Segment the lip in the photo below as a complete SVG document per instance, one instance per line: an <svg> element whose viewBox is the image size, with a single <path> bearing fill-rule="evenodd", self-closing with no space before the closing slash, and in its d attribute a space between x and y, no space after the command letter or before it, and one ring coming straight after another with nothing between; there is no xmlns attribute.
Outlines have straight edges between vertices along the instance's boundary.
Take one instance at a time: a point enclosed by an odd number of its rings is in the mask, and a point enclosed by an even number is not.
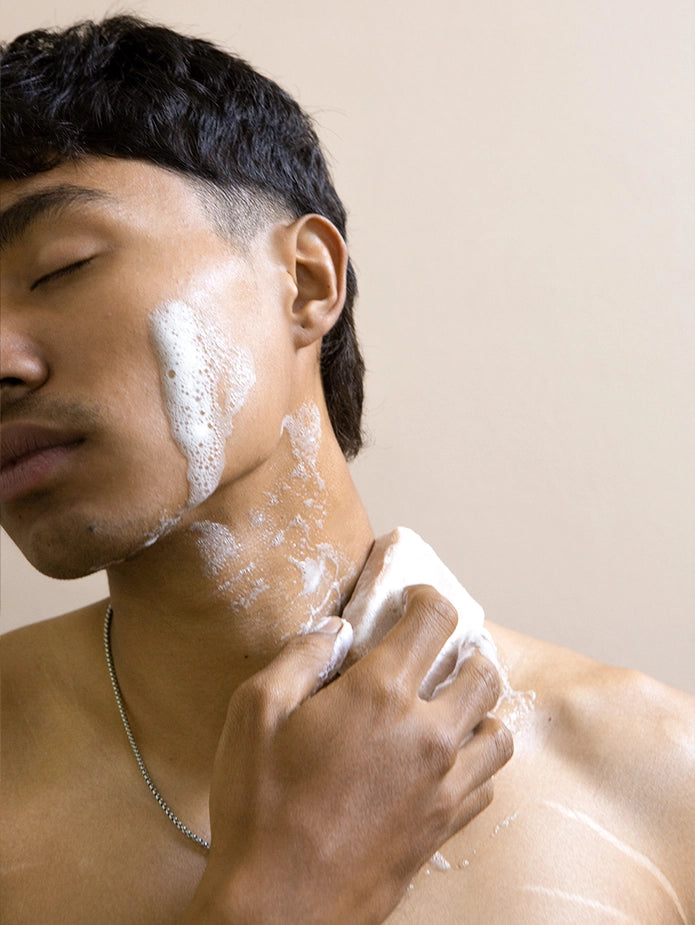
<svg viewBox="0 0 695 925"><path fill-rule="evenodd" d="M0 441L0 504L13 501L40 486L66 459L85 439L80 435L39 425L17 423L4 425Z"/></svg>

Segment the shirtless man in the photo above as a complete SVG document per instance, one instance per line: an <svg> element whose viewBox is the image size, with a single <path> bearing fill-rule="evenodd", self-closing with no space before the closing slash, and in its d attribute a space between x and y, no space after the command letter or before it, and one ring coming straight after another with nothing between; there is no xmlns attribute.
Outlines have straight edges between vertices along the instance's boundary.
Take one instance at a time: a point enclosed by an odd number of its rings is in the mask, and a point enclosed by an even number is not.
<svg viewBox="0 0 695 925"><path fill-rule="evenodd" d="M228 61L207 47L121 21L105 29L96 54L90 31L51 41L36 37L10 51L4 92L27 96L23 115L8 107L4 144L3 396L11 455L33 451L2 474L3 525L31 561L48 574L70 577L107 567L112 611L104 603L10 634L5 645L6 802L4 903L11 922L243 922L694 923L693 702L686 695L494 626L490 628L507 681L499 713L515 730L515 757L498 773L493 803L485 779L510 753L502 726L483 716L497 694L469 693L474 676L492 677L480 655L465 661L457 680L427 704L418 698L419 683L456 621L447 603L418 587L405 596L404 615L387 639L312 697L339 665L350 634L340 622L320 623L348 599L374 540L344 460L358 450L361 365L350 322L354 280L346 255L343 211L324 174L315 141L290 100L241 94L252 109L228 126ZM209 853L172 825L152 799L128 746L115 701L118 690L154 785L192 834L213 844ZM225 144L236 158L229 192L220 186ZM257 137L259 119L275 120L275 132ZM105 649L113 659L114 689L105 674Z"/></svg>

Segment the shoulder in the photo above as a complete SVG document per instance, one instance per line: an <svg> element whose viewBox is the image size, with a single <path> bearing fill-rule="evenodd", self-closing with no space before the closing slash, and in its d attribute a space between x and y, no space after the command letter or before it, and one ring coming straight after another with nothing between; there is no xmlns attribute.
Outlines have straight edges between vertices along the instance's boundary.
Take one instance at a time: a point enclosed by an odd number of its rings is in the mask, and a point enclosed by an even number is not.
<svg viewBox="0 0 695 925"><path fill-rule="evenodd" d="M553 727L546 740L549 751L595 808L601 806L628 843L639 847L643 855L657 861L689 908L695 904L690 866L695 846L695 698L634 670L615 669L554 646L551 658L539 672L538 690L539 719Z"/></svg>
<svg viewBox="0 0 695 925"><path fill-rule="evenodd" d="M512 687L519 689L533 689L537 695L539 709L560 738L559 746L564 745L575 753L609 752L614 759L630 761L637 754L653 753L657 740L672 760L692 765L695 761L695 698L635 670L615 668L565 648L517 634L505 629L495 628L493 634L501 649L502 661L509 655Z"/></svg>
<svg viewBox="0 0 695 925"><path fill-rule="evenodd" d="M68 613L21 627L0 635L0 650L5 670L19 664L39 653L48 654L56 646L70 648L84 636L85 631L89 632L98 614L105 614L107 601L95 603Z"/></svg>
<svg viewBox="0 0 695 925"><path fill-rule="evenodd" d="M611 790L617 800L640 801L641 808L657 814L670 807L688 806L688 816L692 817L691 807L695 806L695 698L636 671L610 667L568 649L523 636L501 628L494 628L493 635L500 648L502 662L509 658L512 688L534 690L536 698L535 728L547 747L583 776L593 777L597 791Z"/></svg>
<svg viewBox="0 0 695 925"><path fill-rule="evenodd" d="M566 745L581 757L590 759L609 754L615 767L628 768L647 783L652 778L663 784L663 776L668 768L678 769L689 778L692 786L695 769L695 698L655 680L638 671L614 668L589 660L580 659L575 670L569 672L557 690L551 691L549 701L556 704L563 721L560 727L566 738ZM659 786L655 792L663 792L663 786Z"/></svg>
<svg viewBox="0 0 695 925"><path fill-rule="evenodd" d="M24 721L36 717L37 713L47 714L52 703L57 710L69 697L74 697L87 681L99 656L100 632L100 615L105 609L105 604L98 603L67 614L16 629L0 637L0 662L2 670L3 722L5 729L19 717Z"/></svg>
<svg viewBox="0 0 695 925"><path fill-rule="evenodd" d="M100 604L18 629L3 636L0 643L2 693L3 791L7 817L5 822L16 839L32 820L43 815L53 799L62 800L64 794L71 792L76 767L87 767L93 759L94 742L99 741L110 715L109 691L101 635Z"/></svg>
<svg viewBox="0 0 695 925"><path fill-rule="evenodd" d="M554 747L565 751L572 761L601 775L604 787L608 781L605 776L613 767L620 778L627 771L632 781L640 780L656 801L670 796L664 785L664 774L677 773L678 779L692 788L695 784L695 698L635 670L611 667L564 648L514 635L516 645L521 640L528 654L529 669L524 674L524 683L537 691L539 709L552 729Z"/></svg>

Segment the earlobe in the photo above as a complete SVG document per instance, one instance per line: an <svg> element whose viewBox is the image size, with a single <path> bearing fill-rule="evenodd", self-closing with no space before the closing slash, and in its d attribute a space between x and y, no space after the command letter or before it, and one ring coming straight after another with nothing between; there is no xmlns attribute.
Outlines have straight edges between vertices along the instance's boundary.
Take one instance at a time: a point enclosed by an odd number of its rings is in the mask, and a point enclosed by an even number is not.
<svg viewBox="0 0 695 925"><path fill-rule="evenodd" d="M344 303L347 262L347 247L341 235L329 220L319 215L309 214L301 217L290 228L294 242L294 278L296 285L296 295L291 308L296 347L304 347L320 339L331 329L338 319Z"/></svg>

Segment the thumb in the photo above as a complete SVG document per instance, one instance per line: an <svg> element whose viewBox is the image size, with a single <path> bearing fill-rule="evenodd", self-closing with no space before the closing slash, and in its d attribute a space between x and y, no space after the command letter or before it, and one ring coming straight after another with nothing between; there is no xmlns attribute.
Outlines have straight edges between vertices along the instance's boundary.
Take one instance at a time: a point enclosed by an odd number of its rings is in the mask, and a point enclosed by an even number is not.
<svg viewBox="0 0 695 925"><path fill-rule="evenodd" d="M321 619L315 624L303 629L293 641L286 646L284 652L293 645L302 651L302 659L306 666L308 672L310 668L310 662L315 659L315 665L319 670L317 682L301 699L310 696L335 676L344 662L353 642L354 634L352 624L341 617L329 616ZM329 657L325 662L325 654L329 640L333 640ZM307 672L307 683L311 679Z"/></svg>
<svg viewBox="0 0 695 925"><path fill-rule="evenodd" d="M287 716L305 700L310 697L335 675L343 663L353 641L353 629L349 622L337 616L324 618L290 639L278 655L264 668L237 689L231 701L243 699L243 689L251 685L257 692L262 688L264 706L276 722Z"/></svg>

